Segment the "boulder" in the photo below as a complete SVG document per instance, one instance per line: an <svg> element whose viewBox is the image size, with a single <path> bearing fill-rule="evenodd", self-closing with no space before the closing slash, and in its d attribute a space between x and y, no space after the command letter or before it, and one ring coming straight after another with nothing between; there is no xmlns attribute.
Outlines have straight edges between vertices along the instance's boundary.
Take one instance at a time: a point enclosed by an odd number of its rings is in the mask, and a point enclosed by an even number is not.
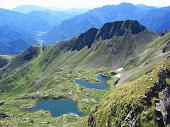
<svg viewBox="0 0 170 127"><path fill-rule="evenodd" d="M1 106L6 102L0 102L0 106Z"/></svg>
<svg viewBox="0 0 170 127"><path fill-rule="evenodd" d="M113 71L111 71L110 74L113 75L117 75L117 72Z"/></svg>
<svg viewBox="0 0 170 127"><path fill-rule="evenodd" d="M0 118L2 118L11 117L5 113L0 113Z"/></svg>

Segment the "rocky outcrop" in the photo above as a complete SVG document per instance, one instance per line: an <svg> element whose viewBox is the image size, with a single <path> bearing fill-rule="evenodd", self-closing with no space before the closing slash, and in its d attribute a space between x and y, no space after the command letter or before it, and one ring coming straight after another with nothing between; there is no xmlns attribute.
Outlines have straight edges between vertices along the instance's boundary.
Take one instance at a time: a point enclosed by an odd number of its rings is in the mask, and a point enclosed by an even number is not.
<svg viewBox="0 0 170 127"><path fill-rule="evenodd" d="M113 76L118 74L117 73L117 72L113 70L109 73Z"/></svg>
<svg viewBox="0 0 170 127"><path fill-rule="evenodd" d="M120 126L123 127L136 127L137 117L134 111L132 110L131 110L126 117L124 121L125 121L127 122Z"/></svg>
<svg viewBox="0 0 170 127"><path fill-rule="evenodd" d="M132 34L137 34L141 32L143 32L147 29L145 27L138 23L140 22L133 20L127 20L125 21L117 21L109 23L104 24L104 25L99 31L99 33L98 33L96 38L98 39L101 38L103 40L109 39L113 37L114 36L123 36L126 32L130 32Z"/></svg>
<svg viewBox="0 0 170 127"><path fill-rule="evenodd" d="M119 83L120 79L119 77L113 84L115 86Z"/></svg>
<svg viewBox="0 0 170 127"><path fill-rule="evenodd" d="M0 113L0 118L3 118L10 117L8 114L1 112ZM0 102L0 106L1 106L6 102Z"/></svg>
<svg viewBox="0 0 170 127"><path fill-rule="evenodd" d="M166 78L168 78L168 77L167 73L168 74L167 70L164 69L164 67L160 67L158 73L158 77L159 85L163 87L167 86L166 82Z"/></svg>
<svg viewBox="0 0 170 127"><path fill-rule="evenodd" d="M170 102L169 93L168 93L169 91L167 86L166 88L162 90L161 94L159 94L159 96L155 101L155 108L157 116L157 120L159 124L160 127L162 126L166 127L167 126L168 114L168 105Z"/></svg>
<svg viewBox="0 0 170 127"><path fill-rule="evenodd" d="M22 60L23 59L24 61L28 61L32 59L38 55L40 51L40 48L38 47L32 46L26 50L23 54Z"/></svg>
<svg viewBox="0 0 170 127"><path fill-rule="evenodd" d="M167 127L167 123L170 118L167 117L170 115L170 112L168 111L170 100L170 95L169 97L170 90L169 92L168 84L166 82L166 78L168 77L168 73L164 68L160 68L158 72L158 83L161 87L163 89L159 89L162 91L158 92L157 97L155 100L155 110L158 123L159 127Z"/></svg>
<svg viewBox="0 0 170 127"><path fill-rule="evenodd" d="M170 114L170 112L168 112L168 104L170 103L169 96L170 91L169 90L168 86L166 82L167 77L168 79L168 74L167 70L163 67L160 67L158 71L158 81L154 83L154 86L148 89L145 93L145 97L142 98L147 106L149 107L151 104L151 98L156 97L155 102L155 110L158 123L158 126L161 127L166 127L167 125L168 118L168 114Z"/></svg>
<svg viewBox="0 0 170 127"><path fill-rule="evenodd" d="M1 106L6 102L0 102L0 106Z"/></svg>
<svg viewBox="0 0 170 127"><path fill-rule="evenodd" d="M154 86L146 90L145 95L145 96L141 98L141 102L142 100L146 106L149 107L151 104L151 99L154 97L158 97L155 101L155 107L156 115L159 127L165 127L167 126L168 116L168 104L170 103L169 96L170 91L169 93L168 85L166 84L167 72L164 67L160 67L158 71L158 80L155 84L154 82ZM137 117L137 112L132 110L131 110L126 117L124 121L127 123L125 124L123 124L122 127L136 127ZM139 111L138 113L140 113Z"/></svg>
<svg viewBox="0 0 170 127"><path fill-rule="evenodd" d="M93 116L94 115L89 115L88 122L88 126L91 127L95 127L96 126L95 119Z"/></svg>
<svg viewBox="0 0 170 127"><path fill-rule="evenodd" d="M146 95L142 97L141 100L146 105L149 107L151 104L151 98L154 97L158 97L159 92L160 92L167 86L166 81L167 75L167 71L162 67L160 67L158 71L158 81L154 83L155 84L151 87L147 89L146 88L145 94Z"/></svg>
<svg viewBox="0 0 170 127"><path fill-rule="evenodd" d="M7 114L5 113L1 113L0 111L0 118L2 118L11 117Z"/></svg>
<svg viewBox="0 0 170 127"><path fill-rule="evenodd" d="M90 48L94 41L97 33L98 31L98 29L94 28L89 29L87 32L86 32L79 35L80 36L74 37L74 38L63 43L61 46L62 49L71 50L71 51L78 50L78 51L87 46L89 48Z"/></svg>
<svg viewBox="0 0 170 127"><path fill-rule="evenodd" d="M89 29L88 31L77 36L71 39L60 44L60 48L62 49L74 51L74 50L78 50L78 51L87 46L89 49L95 41L96 40L100 40L100 39L104 40L112 38L113 36L118 37L116 36L120 36L120 37L127 33L127 32L132 34L134 35L147 30L143 25L139 24L139 22L135 20L126 20L124 21L117 21L104 24L102 28L101 26L101 29L93 28ZM112 54L116 54L119 50L119 48L114 45L108 45L108 48L110 48L112 53Z"/></svg>
<svg viewBox="0 0 170 127"><path fill-rule="evenodd" d="M27 117L28 118L24 118L23 121L26 121L28 123L33 124L34 122L35 121L31 119Z"/></svg>

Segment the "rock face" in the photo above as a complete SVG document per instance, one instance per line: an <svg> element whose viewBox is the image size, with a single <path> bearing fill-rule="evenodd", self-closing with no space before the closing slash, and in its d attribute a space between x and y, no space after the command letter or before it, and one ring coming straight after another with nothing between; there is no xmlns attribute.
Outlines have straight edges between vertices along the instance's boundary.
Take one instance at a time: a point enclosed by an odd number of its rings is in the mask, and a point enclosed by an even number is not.
<svg viewBox="0 0 170 127"><path fill-rule="evenodd" d="M150 106L151 104L151 98L153 97L157 97L159 96L159 92L161 92L166 86L167 88L166 79L168 75L166 74L168 74L166 70L162 67L160 67L158 71L158 81L154 83L154 86L150 88L145 91L145 96L142 98L141 98L147 106Z"/></svg>
<svg viewBox="0 0 170 127"><path fill-rule="evenodd" d="M165 127L167 126L168 114L168 105L170 102L170 100L168 92L168 87L166 87L166 88L162 90L162 96L160 93L159 96L155 101L155 108L157 116L157 121L158 119L159 126L165 126Z"/></svg>
<svg viewBox="0 0 170 127"><path fill-rule="evenodd" d="M158 82L155 83L153 87L146 91L145 96L145 97L141 99L144 99L145 104L149 107L151 103L151 98L155 97L159 97L156 99L155 100L155 110L158 123L158 126L161 127L166 127L167 125L168 120L169 120L168 116L170 115L170 111L169 113L168 108L170 101L169 93L170 93L168 86L166 82L166 78L168 78L168 74L167 70L164 69L164 67L160 67L158 71ZM122 127L136 127L137 115L137 113L135 116L136 111L130 111L126 117L124 121L125 121L129 124L124 125L123 123Z"/></svg>
<svg viewBox="0 0 170 127"><path fill-rule="evenodd" d="M126 117L125 120L127 122L127 126L126 124L124 124L120 127L128 127L126 126L131 127L136 127L136 123L137 119L135 112L131 110Z"/></svg>
<svg viewBox="0 0 170 127"><path fill-rule="evenodd" d="M167 71L163 68L161 67L158 72L158 80L160 85L163 86L161 85L165 86L166 84L166 79L168 76L167 75Z"/></svg>
<svg viewBox="0 0 170 127"><path fill-rule="evenodd" d="M23 55L23 60L28 61L37 56L40 51L40 48L38 47L31 46L31 47L27 49Z"/></svg>
<svg viewBox="0 0 170 127"><path fill-rule="evenodd" d="M91 127L95 127L96 126L94 117L91 115L89 115L88 122L88 126Z"/></svg>
<svg viewBox="0 0 170 127"><path fill-rule="evenodd" d="M71 51L75 50L79 50L78 51L85 47L86 45L89 49L90 48L95 39L96 35L98 31L98 29L94 28L92 28L87 31L88 32L83 33L67 42L65 43L67 44L63 45L67 47L67 50L73 50Z"/></svg>
<svg viewBox="0 0 170 127"><path fill-rule="evenodd" d="M168 74L166 70L164 68L160 68L158 72L159 81L158 83L162 88L162 89L158 94L157 96L159 97L156 99L155 100L155 110L158 123L159 127L163 127L162 126L166 127L167 125L167 123L169 119L168 117L170 113L168 110L170 101L169 93L170 93L168 86L166 83L166 79L168 75L166 74Z"/></svg>
<svg viewBox="0 0 170 127"><path fill-rule="evenodd" d="M104 40L112 38L114 36L123 36L126 32L130 32L132 34L137 34L144 31L145 30L147 29L143 26L139 24L140 23L134 20L127 20L125 21L118 21L104 24L104 26L99 30L99 34L98 32L96 39L97 37L97 39L102 38L102 40Z"/></svg>
<svg viewBox="0 0 170 127"><path fill-rule="evenodd" d="M89 49L95 41L102 39L103 40L109 39L113 37L113 36L117 37L120 36L120 37L128 33L135 35L142 32L147 31L147 30L143 25L139 24L139 22L135 20L126 20L124 21L119 21L107 23L103 25L104 26L100 28L102 29L92 28L87 31L88 32L83 33L78 36L73 38L73 39L67 41L60 45L62 49L71 50L71 51L78 50L78 51L87 46ZM119 48L113 45L108 45L108 48L111 48L113 54L117 53L119 50Z"/></svg>

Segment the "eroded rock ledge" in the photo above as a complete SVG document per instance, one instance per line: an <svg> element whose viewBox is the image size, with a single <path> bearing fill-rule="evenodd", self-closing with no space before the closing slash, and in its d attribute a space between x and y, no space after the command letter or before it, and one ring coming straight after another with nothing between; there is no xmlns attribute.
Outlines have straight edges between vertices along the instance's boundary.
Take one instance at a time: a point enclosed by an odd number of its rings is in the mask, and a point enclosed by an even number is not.
<svg viewBox="0 0 170 127"><path fill-rule="evenodd" d="M156 98L155 101L155 108L156 116L158 124L159 127L166 127L169 120L168 115L169 117L170 113L168 110L168 105L170 102L169 94L170 92L168 85L166 82L167 77L168 79L168 74L167 70L163 67L160 67L158 71L158 81L154 83L154 86L150 88L145 92L145 96L141 98L147 107L149 107L151 104L151 100L154 96ZM136 127L137 125L138 114L139 112L135 110L130 110L130 111L126 117L124 121L127 123L125 124L124 124L120 127Z"/></svg>

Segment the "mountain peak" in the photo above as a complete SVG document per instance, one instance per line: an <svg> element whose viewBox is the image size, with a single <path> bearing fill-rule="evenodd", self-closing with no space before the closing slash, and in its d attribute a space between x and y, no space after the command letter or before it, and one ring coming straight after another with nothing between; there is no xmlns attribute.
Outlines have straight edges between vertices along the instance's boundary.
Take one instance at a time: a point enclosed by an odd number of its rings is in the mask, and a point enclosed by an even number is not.
<svg viewBox="0 0 170 127"><path fill-rule="evenodd" d="M123 21L117 21L104 24L102 28L101 27L99 34L98 32L97 38L100 38L101 36L102 40L109 39L114 36L123 36L126 32L130 32L130 33L135 35L136 34L137 34L146 30L146 28L137 21L135 20L127 20Z"/></svg>
<svg viewBox="0 0 170 127"><path fill-rule="evenodd" d="M128 3L124 2L122 4L121 2L118 6L120 7L127 8L136 8L136 6L131 3Z"/></svg>
<svg viewBox="0 0 170 127"><path fill-rule="evenodd" d="M67 41L66 45L63 46L68 48L66 49L68 50L80 50L86 46L91 47L92 44L96 38L95 38L98 31L98 29L96 28L92 28L90 29L86 32L81 34L78 36L74 38L69 41Z"/></svg>
<svg viewBox="0 0 170 127"><path fill-rule="evenodd" d="M21 56L22 60L27 61L31 60L32 59L37 56L40 52L40 49L42 48L32 45L26 50L26 51L21 54Z"/></svg>
<svg viewBox="0 0 170 127"><path fill-rule="evenodd" d="M123 21L120 21L110 22L103 25L104 26L100 28L102 29L92 28L88 30L88 31L77 36L72 39L65 42L63 46L62 44L62 48L65 48L67 50L80 50L86 46L89 48L90 48L95 41L96 40L100 40L100 39L104 40L112 38L114 36L120 36L120 37L128 33L135 35L141 32L143 32L147 29L137 21L135 20L127 20Z"/></svg>
<svg viewBox="0 0 170 127"><path fill-rule="evenodd" d="M20 5L18 6L14 8L13 7L13 11L15 11L21 13L27 14L34 11L44 11L49 9L41 7L40 6L32 5Z"/></svg>
<svg viewBox="0 0 170 127"><path fill-rule="evenodd" d="M123 2L118 5L128 5L133 6L133 4L124 2Z"/></svg>

